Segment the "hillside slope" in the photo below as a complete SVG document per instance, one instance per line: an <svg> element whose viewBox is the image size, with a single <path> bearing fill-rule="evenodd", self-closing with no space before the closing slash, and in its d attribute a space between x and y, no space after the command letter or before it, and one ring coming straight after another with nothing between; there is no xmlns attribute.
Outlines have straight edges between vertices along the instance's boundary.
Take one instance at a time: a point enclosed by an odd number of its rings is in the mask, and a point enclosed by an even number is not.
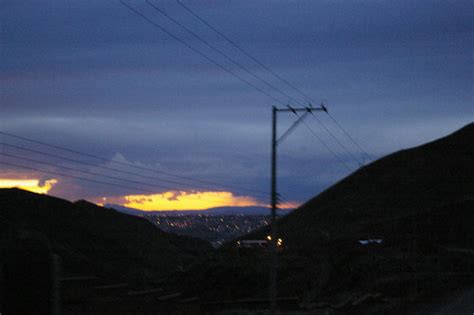
<svg viewBox="0 0 474 315"><path fill-rule="evenodd" d="M311 200L280 221L280 232L291 242L306 243L307 238L331 237L336 238L348 235L357 238L383 237L377 227L380 222L389 221L402 217L427 212L428 216L431 209L454 203L474 200L474 123L446 137L418 147L393 153L359 170ZM309 228L310 234L304 233ZM319 229L322 233L315 233Z"/></svg>
<svg viewBox="0 0 474 315"><path fill-rule="evenodd" d="M210 249L210 245L203 241L162 232L149 222L143 219L119 213L113 210L100 207L85 201L71 202L49 196L36 194L17 189L0 189L0 224L2 228L2 241L4 242L19 230L25 230L37 233L49 241L54 251L61 256L64 273L74 275L94 275L109 278L116 278L142 286L146 282L156 282L172 273L185 267Z"/></svg>
<svg viewBox="0 0 474 315"><path fill-rule="evenodd" d="M433 303L458 290L474 285L474 140L474 123L469 125L442 139L414 148L393 153L360 169L311 200L278 222L279 237L283 238L285 249L279 253L278 287L280 296L297 296L307 305L325 305L342 311L346 307L348 313L401 314L421 303ZM211 285L199 288L205 298L216 300L268 296L268 255L264 250L240 251L231 243L222 252L222 256L201 272ZM246 236L245 239L264 239L270 228L264 228ZM365 306L358 300L365 296L363 300L376 301ZM371 239L380 241L364 245L364 240Z"/></svg>

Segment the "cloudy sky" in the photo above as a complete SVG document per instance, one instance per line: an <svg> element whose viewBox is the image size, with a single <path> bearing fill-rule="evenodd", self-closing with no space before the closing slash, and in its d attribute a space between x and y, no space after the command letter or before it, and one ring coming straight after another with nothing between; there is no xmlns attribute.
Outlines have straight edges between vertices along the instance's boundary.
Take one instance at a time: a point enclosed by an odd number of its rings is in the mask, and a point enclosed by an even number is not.
<svg viewBox="0 0 474 315"><path fill-rule="evenodd" d="M160 203L160 208L204 207L218 205L268 204L270 161L271 106L300 106L308 104L308 95L316 107L323 100L332 116L368 155L370 160L324 112L306 118L278 147L279 192L286 201L303 202L367 162L394 151L420 144L447 134L474 120L473 62L474 6L472 1L267 1L263 0L205 1L157 1L133 0L126 1L133 11L119 1L43 0L17 1L5 0L0 3L1 36L0 87L0 170L0 185L9 186L22 179L21 187L42 185L42 192L71 199L85 198L97 202L114 202L149 209ZM218 29L241 48L299 90L295 90L237 49L188 11L185 6ZM278 117L280 135L298 118L290 113L281 113ZM167 17L173 18L204 40L200 40ZM30 139L57 146L51 147L24 140ZM163 31L160 27L179 38L181 42ZM57 147L72 149L78 152L64 151ZM102 158L81 155L78 151Z"/></svg>

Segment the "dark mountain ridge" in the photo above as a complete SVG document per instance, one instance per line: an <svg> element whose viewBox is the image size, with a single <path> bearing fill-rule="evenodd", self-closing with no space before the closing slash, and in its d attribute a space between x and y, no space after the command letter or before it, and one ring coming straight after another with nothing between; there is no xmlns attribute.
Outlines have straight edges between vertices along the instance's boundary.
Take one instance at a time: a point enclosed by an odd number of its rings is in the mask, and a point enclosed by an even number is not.
<svg viewBox="0 0 474 315"><path fill-rule="evenodd" d="M315 236L315 226L330 235L355 234L359 225L364 227L358 232L358 237L370 237L378 220L389 220L402 216L428 212L432 209L460 202L474 201L474 122L450 135L423 145L391 154L362 168L306 203L279 222L281 234L298 242L309 236ZM301 229L306 226L314 232L307 235ZM298 225L298 229L293 229L294 225Z"/></svg>
<svg viewBox="0 0 474 315"><path fill-rule="evenodd" d="M297 296L308 305L328 305L332 307L348 307L348 313L373 314L398 314L417 309L419 302L435 303L450 294L474 285L474 173L474 122L450 135L424 145L391 154L361 168L278 221L279 237L283 238L284 250L279 253L278 284L280 296ZM203 282L198 289L206 299L227 299L259 296L265 298L268 292L268 255L266 251L240 252L232 241L222 251L222 256L212 265L203 271L207 276L208 282ZM243 239L264 239L270 233L269 228L265 227L248 235ZM378 300L363 306L358 305L358 299L368 294L376 296ZM358 241L371 239L382 241L363 244ZM214 288L205 285L211 283Z"/></svg>
<svg viewBox="0 0 474 315"><path fill-rule="evenodd" d="M47 239L53 250L61 256L64 274L92 274L103 277L116 278L125 281L151 283L158 281L183 268L211 249L207 242L196 239L163 232L144 219L120 213L110 209L103 208L85 201L72 202L45 195L40 195L18 189L0 189L0 224L3 242L21 230L33 232Z"/></svg>

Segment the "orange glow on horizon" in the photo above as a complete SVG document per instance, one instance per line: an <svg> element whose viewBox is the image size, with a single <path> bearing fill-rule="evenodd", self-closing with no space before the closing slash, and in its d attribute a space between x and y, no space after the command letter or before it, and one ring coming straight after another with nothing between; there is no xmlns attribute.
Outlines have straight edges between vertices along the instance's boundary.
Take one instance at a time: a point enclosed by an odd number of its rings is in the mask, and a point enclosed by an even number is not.
<svg viewBox="0 0 474 315"><path fill-rule="evenodd" d="M8 179L0 178L0 188L18 188L32 192L40 194L47 194L50 189L58 182L56 179L50 179L43 182L45 183L41 183L39 179Z"/></svg>
<svg viewBox="0 0 474 315"><path fill-rule="evenodd" d="M203 210L216 207L237 206L235 207L256 206L265 206L253 197L247 196L234 196L232 192L220 192L206 191L202 192L194 191L190 192L180 191L170 191L162 193L149 195L132 195L124 196L125 202L123 206L145 211L162 210Z"/></svg>
<svg viewBox="0 0 474 315"><path fill-rule="evenodd" d="M291 201L288 202L280 203L279 202L278 207L280 209L297 209L301 204L302 203Z"/></svg>

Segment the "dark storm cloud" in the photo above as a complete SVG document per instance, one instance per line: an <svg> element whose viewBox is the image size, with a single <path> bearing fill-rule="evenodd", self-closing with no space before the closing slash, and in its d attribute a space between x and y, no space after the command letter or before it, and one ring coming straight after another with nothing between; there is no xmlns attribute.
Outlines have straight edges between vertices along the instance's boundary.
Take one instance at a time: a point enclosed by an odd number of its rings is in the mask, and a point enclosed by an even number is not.
<svg viewBox="0 0 474 315"><path fill-rule="evenodd" d="M208 177L254 188L268 189L270 118L270 105L275 103L151 26L116 1L44 1L3 1L0 8L2 46L0 67L1 129L112 158L119 152L128 160L188 175ZM377 156L439 137L474 119L472 80L473 4L468 1L187 1L188 5L277 72L317 99L326 99L333 113L372 155ZM302 126L281 148L281 185L283 194L290 198L305 200L348 172ZM303 98L277 81L202 25L173 1L154 1L157 5L246 66L303 102ZM263 89L267 88L161 16L143 1L129 1L137 8L219 62ZM339 153L344 153L323 130L311 122L311 126ZM290 125L292 117L281 117L281 130ZM320 117L339 137L343 137L325 117ZM343 159L353 167L350 157L345 153ZM284 103L290 100L275 93Z"/></svg>

